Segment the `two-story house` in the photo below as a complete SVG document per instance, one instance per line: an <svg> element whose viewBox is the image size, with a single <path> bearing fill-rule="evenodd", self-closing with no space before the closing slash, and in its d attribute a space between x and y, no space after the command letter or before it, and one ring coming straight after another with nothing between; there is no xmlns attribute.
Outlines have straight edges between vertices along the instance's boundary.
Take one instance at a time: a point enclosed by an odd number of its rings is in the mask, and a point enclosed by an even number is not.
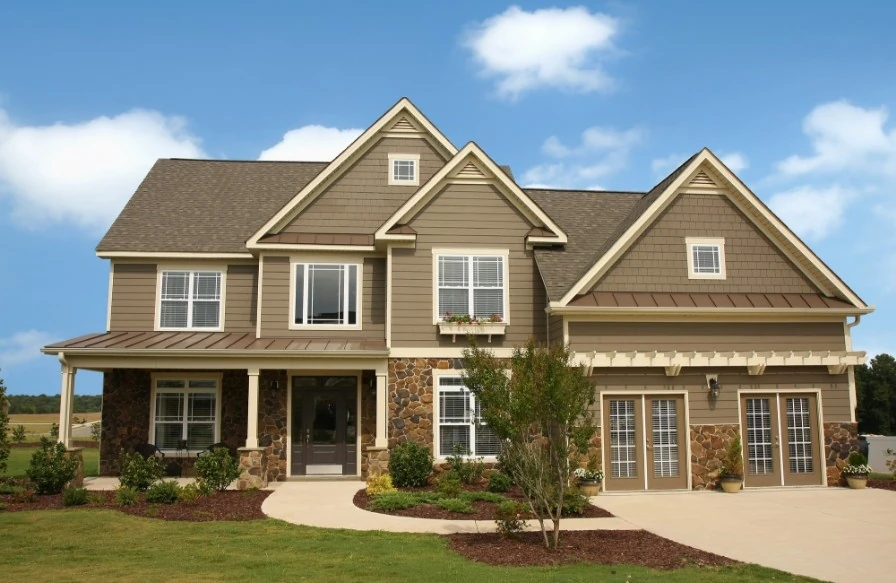
<svg viewBox="0 0 896 583"><path fill-rule="evenodd" d="M62 442L69 443L71 403L78 368L104 372L101 473L112 473L120 448L151 442L171 456L191 457L214 442L241 449L245 485L311 475L363 476L386 468L390 448L408 439L427 444L440 459L457 443L489 461L501 445L477 419L479 408L460 378L468 333L478 335L480 344L505 357L531 337L542 343L568 343L595 383L599 437L608 491L704 488L730 437L743 436L748 487L837 483L841 461L856 444L854 366L865 358L851 346L850 330L870 308L707 149L698 152L647 193L524 189L472 141L458 150L409 100L403 98L330 163L159 159L102 240L96 254L110 263L107 330L44 347L62 363Z"/></svg>

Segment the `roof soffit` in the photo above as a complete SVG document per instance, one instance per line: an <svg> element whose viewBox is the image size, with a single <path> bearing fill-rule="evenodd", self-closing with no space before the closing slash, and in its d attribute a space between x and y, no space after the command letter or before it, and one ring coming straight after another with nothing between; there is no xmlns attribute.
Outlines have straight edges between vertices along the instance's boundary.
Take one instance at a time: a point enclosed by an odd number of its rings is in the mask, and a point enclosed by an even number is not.
<svg viewBox="0 0 896 583"><path fill-rule="evenodd" d="M251 237L246 244L249 249L255 248L261 238L276 232L295 217L333 182L347 170L356 159L364 155L382 136L423 136L429 138L436 148L449 158L457 154L457 149L423 114L408 98L402 98L366 130L330 163L310 182L304 187Z"/></svg>
<svg viewBox="0 0 896 583"><path fill-rule="evenodd" d="M556 305L564 306L599 282L648 228L661 216L663 211L681 194L718 194L726 196L764 234L783 252L785 256L819 288L827 294L842 298L858 308L868 308L866 304L813 252L738 178L708 148L704 148L690 160L674 180L670 181L656 199L652 201L626 230L565 294Z"/></svg>

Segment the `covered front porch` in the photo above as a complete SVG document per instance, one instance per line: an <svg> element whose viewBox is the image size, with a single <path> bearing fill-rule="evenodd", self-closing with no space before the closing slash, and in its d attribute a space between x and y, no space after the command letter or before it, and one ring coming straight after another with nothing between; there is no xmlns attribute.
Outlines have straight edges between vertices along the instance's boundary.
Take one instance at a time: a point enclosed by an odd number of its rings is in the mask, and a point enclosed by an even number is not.
<svg viewBox="0 0 896 583"><path fill-rule="evenodd" d="M62 368L59 442L71 446L71 408L78 370L85 369L104 372L100 452L100 475L115 475L120 451L151 443L188 475L198 454L213 444L221 444L238 453L243 471L239 487L260 487L270 482L301 476L363 476L385 464L387 457L387 361L385 351L344 341L319 343L312 347L307 340L278 343L270 339L237 348L223 347L198 350L166 347L123 350L108 346L110 333L49 346L43 351L57 354Z"/></svg>

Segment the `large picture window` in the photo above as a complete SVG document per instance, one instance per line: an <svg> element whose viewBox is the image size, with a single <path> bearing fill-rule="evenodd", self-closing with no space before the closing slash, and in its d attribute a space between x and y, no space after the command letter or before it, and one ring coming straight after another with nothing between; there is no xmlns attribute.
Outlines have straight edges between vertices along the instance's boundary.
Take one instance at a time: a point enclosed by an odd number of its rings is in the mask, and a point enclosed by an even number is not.
<svg viewBox="0 0 896 583"><path fill-rule="evenodd" d="M204 449L217 442L218 424L218 381L213 379L157 379L155 383L155 396L153 406L153 443L161 450L175 451L185 448L194 451Z"/></svg>
<svg viewBox="0 0 896 583"><path fill-rule="evenodd" d="M505 261L504 256L488 255L440 255L437 262L438 274L438 312L440 320L452 316L461 316L465 315L482 320L504 321L506 292L504 277Z"/></svg>
<svg viewBox="0 0 896 583"><path fill-rule="evenodd" d="M359 314L359 266L355 264L320 264L308 263L295 265L295 294L293 320L293 326L356 326L360 325Z"/></svg>
<svg viewBox="0 0 896 583"><path fill-rule="evenodd" d="M490 457L497 456L501 449L501 442L490 428L482 423L480 405L475 396L464 385L461 377L449 376L440 376L438 380L438 403L439 407L438 430L438 455L444 457L454 453L454 448L458 447L474 456Z"/></svg>
<svg viewBox="0 0 896 583"><path fill-rule="evenodd" d="M221 305L222 273L215 271L161 271L159 322L159 329L219 329L221 325Z"/></svg>

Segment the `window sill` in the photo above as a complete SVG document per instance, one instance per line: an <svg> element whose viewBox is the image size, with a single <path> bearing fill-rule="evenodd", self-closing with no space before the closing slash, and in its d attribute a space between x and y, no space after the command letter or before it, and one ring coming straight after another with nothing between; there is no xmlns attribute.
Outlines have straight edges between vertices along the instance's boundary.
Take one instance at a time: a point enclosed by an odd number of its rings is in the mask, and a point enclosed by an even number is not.
<svg viewBox="0 0 896 583"><path fill-rule="evenodd" d="M438 322L440 335L452 335L452 342L456 342L456 336L460 335L464 336L469 335L487 335L490 343L492 336L504 336L506 328L508 324L506 322L484 323L458 323Z"/></svg>

